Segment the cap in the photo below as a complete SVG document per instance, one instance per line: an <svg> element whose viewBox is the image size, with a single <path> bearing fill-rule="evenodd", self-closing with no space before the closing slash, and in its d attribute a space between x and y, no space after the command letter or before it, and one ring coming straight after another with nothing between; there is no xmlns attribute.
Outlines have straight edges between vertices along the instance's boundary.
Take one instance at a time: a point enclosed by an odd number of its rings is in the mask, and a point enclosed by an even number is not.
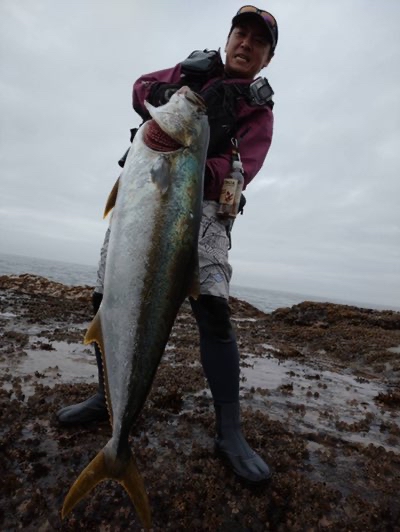
<svg viewBox="0 0 400 532"><path fill-rule="evenodd" d="M275 50L278 40L278 28L277 23L275 17L268 12L257 8L256 7L247 5L240 8L236 15L232 18L232 28L243 22L247 20L256 20L260 21L265 28L266 34L268 40L272 45L272 50Z"/></svg>

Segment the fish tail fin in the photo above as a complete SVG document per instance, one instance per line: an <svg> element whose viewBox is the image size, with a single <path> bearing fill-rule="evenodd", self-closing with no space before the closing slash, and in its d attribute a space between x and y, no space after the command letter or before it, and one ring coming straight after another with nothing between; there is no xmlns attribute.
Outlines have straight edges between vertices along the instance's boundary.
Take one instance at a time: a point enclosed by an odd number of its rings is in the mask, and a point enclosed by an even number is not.
<svg viewBox="0 0 400 532"><path fill-rule="evenodd" d="M143 480L139 472L133 455L130 449L124 454L126 458L123 461L119 459L113 460L105 447L97 455L81 473L70 489L64 501L61 514L62 518L69 514L74 507L79 502L101 481L111 479L117 480L124 488L127 492L131 499L145 530L151 529L151 513L148 499Z"/></svg>
<svg viewBox="0 0 400 532"><path fill-rule="evenodd" d="M61 514L62 519L69 514L76 504L82 500L98 483L107 478L107 469L105 463L105 457L104 450L101 450L96 456L82 472L71 487L64 501Z"/></svg>
<svg viewBox="0 0 400 532"><path fill-rule="evenodd" d="M138 515L145 529L151 529L151 512L147 494L142 477L137 467L136 461L132 453L130 451L130 456L122 476L118 480L124 488L130 497Z"/></svg>

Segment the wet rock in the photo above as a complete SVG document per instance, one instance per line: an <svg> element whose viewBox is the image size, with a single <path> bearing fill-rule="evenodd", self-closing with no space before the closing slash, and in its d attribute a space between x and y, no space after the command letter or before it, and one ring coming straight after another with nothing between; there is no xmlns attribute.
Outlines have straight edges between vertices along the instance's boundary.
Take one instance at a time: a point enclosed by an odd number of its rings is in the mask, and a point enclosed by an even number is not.
<svg viewBox="0 0 400 532"><path fill-rule="evenodd" d="M241 384L243 429L249 442L271 465L274 475L270 485L255 489L240 484L213 454L214 422L213 406L199 360L197 328L187 302L181 308L151 392L130 439L150 497L155 530L288 531L335 530L374 531L400 530L400 455L399 451L400 429L400 313L312 302L265 314L245 302L232 298L230 303L242 358L243 379ZM84 400L96 391L96 384L81 378L84 364L91 374L97 372L80 346L85 328L91 317L91 287L70 287L31 275L0 277L0 374L0 530L140 530L138 518L124 490L114 481L103 482L62 522L59 513L67 491L79 473L110 438L109 423L71 428L60 427L55 414L60 407ZM271 362L282 369L283 380L270 387L250 380ZM76 362L67 377L60 352L73 352ZM337 394L342 394L347 414L330 407ZM362 394L370 388L380 393ZM38 363L49 356L48 364ZM280 400L279 415L274 414Z"/></svg>

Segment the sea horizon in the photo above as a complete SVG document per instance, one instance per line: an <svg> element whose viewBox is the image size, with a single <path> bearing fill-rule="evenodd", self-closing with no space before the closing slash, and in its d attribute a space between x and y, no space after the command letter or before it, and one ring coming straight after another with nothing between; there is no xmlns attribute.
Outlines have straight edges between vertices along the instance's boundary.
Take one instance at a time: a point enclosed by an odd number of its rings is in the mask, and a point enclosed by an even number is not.
<svg viewBox="0 0 400 532"><path fill-rule="evenodd" d="M68 285L79 286L95 286L97 266L67 261L27 256L16 254L0 253L0 275L20 275L26 273L41 276L53 281ZM279 308L291 307L304 301L310 301L330 303L380 310L387 310L400 311L400 307L361 301L347 300L330 296L321 296L266 287L245 286L234 282L231 285L231 296L245 301L265 312L271 312Z"/></svg>

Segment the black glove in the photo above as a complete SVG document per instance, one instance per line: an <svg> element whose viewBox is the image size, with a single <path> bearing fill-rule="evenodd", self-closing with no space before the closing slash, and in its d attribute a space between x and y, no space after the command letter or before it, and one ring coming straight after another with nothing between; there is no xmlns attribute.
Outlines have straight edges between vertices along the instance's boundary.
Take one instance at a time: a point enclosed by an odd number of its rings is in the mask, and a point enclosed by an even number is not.
<svg viewBox="0 0 400 532"><path fill-rule="evenodd" d="M170 84L161 82L159 83L155 83L152 87L148 99L149 103L156 107L164 104L168 102L171 97L181 86L180 84Z"/></svg>
<svg viewBox="0 0 400 532"><path fill-rule="evenodd" d="M130 146L119 160L118 163L119 166L123 168L125 164L130 148ZM138 130L138 128L132 128L134 129L130 129L130 134L131 132L130 139L131 144Z"/></svg>

